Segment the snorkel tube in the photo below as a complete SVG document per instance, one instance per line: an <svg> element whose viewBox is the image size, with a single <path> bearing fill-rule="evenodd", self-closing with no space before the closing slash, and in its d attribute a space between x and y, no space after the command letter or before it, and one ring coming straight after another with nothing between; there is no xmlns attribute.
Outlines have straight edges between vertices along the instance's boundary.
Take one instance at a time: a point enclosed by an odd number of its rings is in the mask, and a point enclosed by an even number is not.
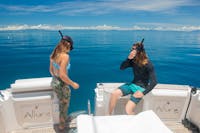
<svg viewBox="0 0 200 133"><path fill-rule="evenodd" d="M141 42L142 46L143 45L144 39L144 37Z"/></svg>
<svg viewBox="0 0 200 133"><path fill-rule="evenodd" d="M141 52L144 51L144 47L143 43L144 41L144 37L140 43L141 44L137 47L137 51Z"/></svg>
<svg viewBox="0 0 200 133"><path fill-rule="evenodd" d="M62 39L63 37L63 35L61 31L60 30L58 31L61 37Z"/></svg>
<svg viewBox="0 0 200 133"><path fill-rule="evenodd" d="M73 41L71 37L66 35L64 37L61 31L60 30L58 31L61 37L61 41L62 40L69 42L71 46L70 49L71 51L73 48Z"/></svg>

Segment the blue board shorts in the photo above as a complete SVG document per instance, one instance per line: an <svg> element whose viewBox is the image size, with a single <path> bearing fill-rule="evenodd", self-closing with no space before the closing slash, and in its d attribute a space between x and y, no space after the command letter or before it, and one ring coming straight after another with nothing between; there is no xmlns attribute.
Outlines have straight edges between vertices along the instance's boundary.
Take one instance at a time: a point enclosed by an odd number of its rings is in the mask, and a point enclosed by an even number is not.
<svg viewBox="0 0 200 133"><path fill-rule="evenodd" d="M118 88L122 91L123 95L124 96L130 94L131 94L130 100L136 104L143 98L136 98L132 95L137 91L144 92L145 90L145 89L135 84L131 83L126 83L122 85Z"/></svg>

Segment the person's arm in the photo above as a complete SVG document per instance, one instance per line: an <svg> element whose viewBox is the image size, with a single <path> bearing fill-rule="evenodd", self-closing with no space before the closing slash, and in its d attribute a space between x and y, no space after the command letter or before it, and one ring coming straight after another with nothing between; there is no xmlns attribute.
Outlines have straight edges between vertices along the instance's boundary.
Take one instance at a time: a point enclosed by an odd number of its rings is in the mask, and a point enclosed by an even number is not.
<svg viewBox="0 0 200 133"><path fill-rule="evenodd" d="M136 51L134 51L136 50L132 51L129 53L128 58L124 61L122 63L120 67L121 70L123 70L127 68L132 66L133 60L136 55Z"/></svg>
<svg viewBox="0 0 200 133"><path fill-rule="evenodd" d="M54 60L50 59L49 71L52 77L53 75L54 77L53 68L53 64L52 66L53 61Z"/></svg>
<svg viewBox="0 0 200 133"><path fill-rule="evenodd" d="M127 59L121 63L120 68L122 70L127 69L125 68L131 67L131 64L132 60L131 59Z"/></svg>
<svg viewBox="0 0 200 133"><path fill-rule="evenodd" d="M157 82L154 68L152 64L150 63L148 67L149 73L149 82L148 86L147 86L145 91L142 93L145 95L148 93L156 86Z"/></svg>
<svg viewBox="0 0 200 133"><path fill-rule="evenodd" d="M62 54L60 58L61 58L60 68L59 72L59 76L61 79L63 81L67 84L71 86L75 89L78 89L79 87L79 85L75 82L72 81L68 76L66 69L66 67L69 61L69 55L65 54Z"/></svg>

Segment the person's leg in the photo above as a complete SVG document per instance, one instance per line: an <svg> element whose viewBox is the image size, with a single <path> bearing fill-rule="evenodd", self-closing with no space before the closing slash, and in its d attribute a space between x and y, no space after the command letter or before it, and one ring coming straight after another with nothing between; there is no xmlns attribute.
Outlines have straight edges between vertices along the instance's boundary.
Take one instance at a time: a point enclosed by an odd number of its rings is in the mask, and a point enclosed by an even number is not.
<svg viewBox="0 0 200 133"><path fill-rule="evenodd" d="M62 109L63 107L63 103L62 96L63 98L62 91L62 86L60 85L60 81L56 78L51 78L53 79L51 83L51 85L53 89L53 90L56 94L58 99L59 99L59 127L57 127L61 130L64 129L63 122L64 122Z"/></svg>
<svg viewBox="0 0 200 133"><path fill-rule="evenodd" d="M67 118L68 109L70 102L71 92L69 86L66 85L66 87L65 85L62 91L63 91L63 100L62 98L63 102L63 111L65 115L64 116L66 122Z"/></svg>
<svg viewBox="0 0 200 133"><path fill-rule="evenodd" d="M64 104L63 100L60 100L59 107L59 112L60 112L59 116L60 120L59 127L60 130L63 130L65 126L65 113L63 107L64 109Z"/></svg>
<svg viewBox="0 0 200 133"><path fill-rule="evenodd" d="M65 118L64 108L63 110L65 103L64 105L63 96L61 92L63 91L59 91L62 89L60 88L58 89L56 90L58 91L55 91L59 100L59 129L62 130L64 129L65 121L65 120L64 116Z"/></svg>
<svg viewBox="0 0 200 133"><path fill-rule="evenodd" d="M134 94L132 94L129 101L127 102L126 107L126 113L129 115L134 115L135 114L134 110L137 104L141 99L142 98L136 98L132 95Z"/></svg>
<svg viewBox="0 0 200 133"><path fill-rule="evenodd" d="M60 129L64 129L67 118L67 113L70 100L70 94L71 96L70 92L70 88L69 90L68 86L64 86L62 89L62 98L60 102L60 123L59 127Z"/></svg>
<svg viewBox="0 0 200 133"><path fill-rule="evenodd" d="M122 91L119 89L117 89L113 91L110 98L109 107L109 115L112 115L113 109L114 109L118 99L120 97L123 95Z"/></svg>
<svg viewBox="0 0 200 133"><path fill-rule="evenodd" d="M127 114L130 115L134 115L134 113L135 115L134 110L136 106L136 104L130 100L129 100L126 105L126 108L125 109Z"/></svg>

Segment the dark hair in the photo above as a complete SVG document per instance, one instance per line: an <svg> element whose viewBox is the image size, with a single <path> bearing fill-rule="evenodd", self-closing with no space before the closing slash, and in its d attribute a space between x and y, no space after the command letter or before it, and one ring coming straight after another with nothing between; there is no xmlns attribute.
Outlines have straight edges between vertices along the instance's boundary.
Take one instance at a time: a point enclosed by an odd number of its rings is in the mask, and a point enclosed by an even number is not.
<svg viewBox="0 0 200 133"><path fill-rule="evenodd" d="M58 56L56 56L60 54L59 53L63 52L63 50L67 49L68 50L72 50L73 48L73 41L71 37L69 36L63 36L62 32L59 30L58 32L60 33L61 39L60 41L55 48L52 53L50 57L51 59L56 60Z"/></svg>
<svg viewBox="0 0 200 133"><path fill-rule="evenodd" d="M144 47L143 42L138 42L132 45L135 46L137 50L137 52L136 56L134 60L136 64L138 64L140 66L146 65L148 62L148 58L145 51Z"/></svg>
<svg viewBox="0 0 200 133"><path fill-rule="evenodd" d="M71 50L71 44L69 42L62 39L60 41L55 48L52 53L50 57L51 59L56 60L58 56L56 56L60 54L58 53L64 52L62 51L66 49Z"/></svg>

